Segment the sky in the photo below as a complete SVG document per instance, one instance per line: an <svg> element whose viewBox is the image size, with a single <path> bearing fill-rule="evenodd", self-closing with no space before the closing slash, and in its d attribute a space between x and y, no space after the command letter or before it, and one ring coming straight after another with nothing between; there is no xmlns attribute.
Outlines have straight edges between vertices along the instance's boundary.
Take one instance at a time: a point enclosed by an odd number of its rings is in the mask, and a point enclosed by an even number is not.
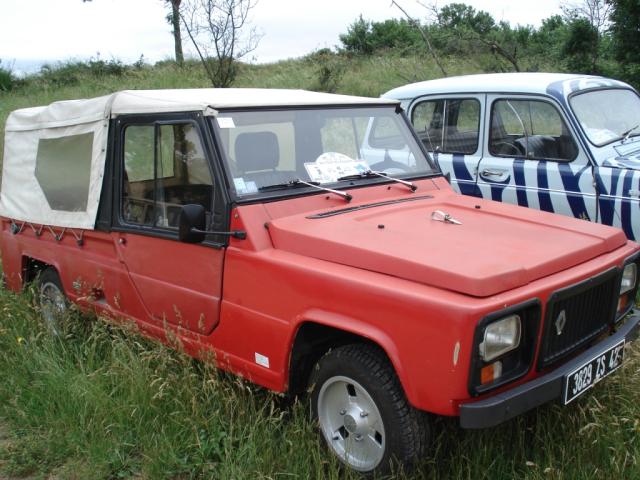
<svg viewBox="0 0 640 480"><path fill-rule="evenodd" d="M75 59L100 58L106 60L114 58L130 64L143 56L149 62L173 58L173 41L170 28L165 19L167 11L163 0L94 0L85 4L80 0L0 0L3 5L3 13L0 19L0 60L4 66L11 65L16 73L37 71L40 64ZM259 0L251 15L252 23L263 36L257 49L246 60L256 62L270 62L304 55L319 48L339 46L339 37L361 13L366 20L380 21L389 18L402 18L402 13L388 0ZM515 24L540 26L541 20L559 12L560 0L458 0L490 13L498 20L505 20ZM414 0L397 0L412 16L424 18L428 11ZM445 0L439 0L436 6L441 7L452 2ZM185 49L189 55L188 39L184 39ZM432 4L432 0L424 0L423 4Z"/></svg>

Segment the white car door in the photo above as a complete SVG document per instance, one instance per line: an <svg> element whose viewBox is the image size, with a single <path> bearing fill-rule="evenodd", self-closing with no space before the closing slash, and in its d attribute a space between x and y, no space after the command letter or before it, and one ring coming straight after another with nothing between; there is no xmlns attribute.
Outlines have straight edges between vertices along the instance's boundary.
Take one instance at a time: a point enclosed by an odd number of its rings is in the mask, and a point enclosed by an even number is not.
<svg viewBox="0 0 640 480"><path fill-rule="evenodd" d="M546 97L507 95L488 95L487 100L487 110L485 114L485 136L487 140L479 167L477 185L484 198L511 203L592 221L596 221L596 199L592 164L583 148L575 139L575 132L557 105Z"/></svg>
<svg viewBox="0 0 640 480"><path fill-rule="evenodd" d="M482 152L483 139L481 122L484 116L486 94L459 94L451 95L423 96L415 99L409 107L409 117L419 137L444 174L448 174L454 189L463 194L481 196L476 184L478 167Z"/></svg>

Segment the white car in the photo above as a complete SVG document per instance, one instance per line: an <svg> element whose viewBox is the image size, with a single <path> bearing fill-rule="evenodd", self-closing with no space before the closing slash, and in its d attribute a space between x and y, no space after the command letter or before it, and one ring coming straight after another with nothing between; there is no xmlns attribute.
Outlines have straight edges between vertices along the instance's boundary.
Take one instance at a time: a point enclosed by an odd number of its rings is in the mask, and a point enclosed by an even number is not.
<svg viewBox="0 0 640 480"><path fill-rule="evenodd" d="M604 77L549 73L508 73L461 76L409 84L389 91L383 97L400 100L421 140L456 189L461 193L567 215L622 228L629 239L640 239L640 99L637 91L625 83ZM389 155L397 160L403 157L399 151Z"/></svg>

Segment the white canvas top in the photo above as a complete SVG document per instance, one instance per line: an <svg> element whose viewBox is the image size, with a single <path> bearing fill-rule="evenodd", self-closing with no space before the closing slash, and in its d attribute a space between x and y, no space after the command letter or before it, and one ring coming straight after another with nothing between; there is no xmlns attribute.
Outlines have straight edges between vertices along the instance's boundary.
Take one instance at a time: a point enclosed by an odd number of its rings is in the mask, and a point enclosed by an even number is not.
<svg viewBox="0 0 640 480"><path fill-rule="evenodd" d="M55 102L47 106L22 109L12 112L6 121L2 184L0 195L0 215L20 221L71 228L94 229L103 180L108 134L109 119L125 114L183 112L200 111L208 115L216 115L218 109L252 107L321 106L397 104L395 100L328 94L297 90L265 89L176 89L172 90L127 90L96 98Z"/></svg>
<svg viewBox="0 0 640 480"><path fill-rule="evenodd" d="M392 100L323 93L300 90L274 89L234 88L218 89L211 88L207 89L140 90L129 90L115 93L111 110L112 116L131 113L179 111L234 108L274 106L304 106L366 104L383 104L396 103Z"/></svg>
<svg viewBox="0 0 640 480"><path fill-rule="evenodd" d="M87 123L124 114L176 112L185 111L206 111L229 108L258 107L340 105L385 104L398 103L394 100L322 93L302 90L231 88L222 89L204 88L199 89L131 90L125 90L108 95L91 99L70 100L55 102L47 106L22 109L12 112L7 121L5 130L10 131L34 130Z"/></svg>

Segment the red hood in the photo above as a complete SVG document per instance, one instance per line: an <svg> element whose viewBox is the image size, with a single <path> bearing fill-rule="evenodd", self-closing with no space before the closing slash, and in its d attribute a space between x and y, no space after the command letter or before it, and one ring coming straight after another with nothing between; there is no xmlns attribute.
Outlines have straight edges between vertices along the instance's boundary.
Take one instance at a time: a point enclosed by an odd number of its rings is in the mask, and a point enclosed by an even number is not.
<svg viewBox="0 0 640 480"><path fill-rule="evenodd" d="M398 197L398 200L412 200L339 213L319 218L310 218L310 212L278 218L269 223L269 231L275 248L306 256L390 275L474 296L485 297L515 288L586 261L624 245L627 239L622 231L609 227L529 209L457 195L451 192L440 191L422 195ZM431 215L436 209L446 212L463 224L457 225L432 220ZM362 205L347 204L344 209Z"/></svg>

